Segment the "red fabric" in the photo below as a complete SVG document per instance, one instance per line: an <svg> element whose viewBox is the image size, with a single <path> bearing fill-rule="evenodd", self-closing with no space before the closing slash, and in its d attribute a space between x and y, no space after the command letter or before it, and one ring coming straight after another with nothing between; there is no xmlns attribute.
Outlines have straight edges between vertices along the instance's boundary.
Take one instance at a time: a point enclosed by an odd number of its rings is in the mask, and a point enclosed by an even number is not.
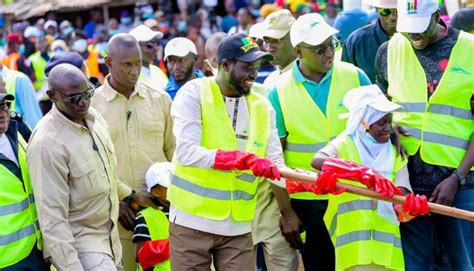
<svg viewBox="0 0 474 271"><path fill-rule="evenodd" d="M344 192L346 189L336 189L337 178L332 173L326 172L322 172L324 173L319 174L314 184L294 180L286 179L286 187L289 194L301 192L311 192L317 194L326 194L330 193L336 195ZM302 173L306 172L301 170L297 169L295 171Z"/></svg>
<svg viewBox="0 0 474 271"><path fill-rule="evenodd" d="M333 174L336 178L345 179L359 182L363 184L368 188L377 192L387 197L393 197L394 194L401 195L401 191L389 180L380 174L369 168L350 161L347 161L341 158L329 157L325 161L322 167L322 172L329 172Z"/></svg>
<svg viewBox="0 0 474 271"><path fill-rule="evenodd" d="M255 176L264 177L268 179L276 180L280 180L280 175L277 166L273 164L269 159L260 158L253 154L245 152L235 151L226 151L218 150L215 158L214 165L214 169L227 170L237 169L238 170L246 170L250 169Z"/></svg>
<svg viewBox="0 0 474 271"><path fill-rule="evenodd" d="M6 40L9 42L13 42L22 43L23 39L21 35L15 32L14 32L7 35Z"/></svg>
<svg viewBox="0 0 474 271"><path fill-rule="evenodd" d="M168 239L160 240L146 241L144 245L139 249L137 256L139 262L143 269L147 269L153 267L158 264L163 262L170 258L169 243Z"/></svg>

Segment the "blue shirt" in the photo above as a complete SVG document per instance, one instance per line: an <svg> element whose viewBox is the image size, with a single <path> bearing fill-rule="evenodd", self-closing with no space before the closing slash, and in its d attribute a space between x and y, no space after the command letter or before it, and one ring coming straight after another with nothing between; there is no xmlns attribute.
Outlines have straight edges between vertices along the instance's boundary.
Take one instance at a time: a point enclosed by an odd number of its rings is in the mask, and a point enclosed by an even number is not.
<svg viewBox="0 0 474 271"><path fill-rule="evenodd" d="M332 76L333 68L330 69L323 77L319 83L306 78L301 72L299 68L299 60L297 60L291 71L293 74L295 82L302 83L308 93L316 104L325 115L326 113L326 108L330 86ZM276 87L272 87L268 93L268 97L276 113L276 123L279 137L287 137L287 132L281 107ZM358 75L361 86L370 85L371 83L367 76L362 70L358 69Z"/></svg>
<svg viewBox="0 0 474 271"><path fill-rule="evenodd" d="M178 84L175 80L173 76L170 76L167 84L165 88L165 91L170 95L171 99L174 99L175 96L178 91L181 87L183 85ZM194 73L197 78L205 77L205 75L199 70L195 70Z"/></svg>
<svg viewBox="0 0 474 271"><path fill-rule="evenodd" d="M15 111L23 115L25 122L32 128L34 128L39 120L43 117L36 97L35 92L33 85L31 81L27 76L20 72L16 77L15 98ZM8 72L5 66L2 69L2 77L5 78L11 74L9 70Z"/></svg>
<svg viewBox="0 0 474 271"><path fill-rule="evenodd" d="M384 31L378 19L376 22L359 29L352 33L345 42L342 54L342 61L349 62L362 69L367 75L372 82L375 82L375 61L376 53L381 44L389 40L388 36Z"/></svg>

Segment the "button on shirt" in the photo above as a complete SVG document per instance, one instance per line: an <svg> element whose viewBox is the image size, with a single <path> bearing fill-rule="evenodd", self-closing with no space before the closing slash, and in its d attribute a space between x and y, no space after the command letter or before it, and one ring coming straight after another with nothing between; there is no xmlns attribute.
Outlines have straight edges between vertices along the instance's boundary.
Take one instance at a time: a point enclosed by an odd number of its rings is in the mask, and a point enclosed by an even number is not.
<svg viewBox="0 0 474 271"><path fill-rule="evenodd" d="M121 181L137 191L145 191L145 173L154 162L162 162L171 161L175 145L175 141L172 132L172 121L169 113L171 106L171 98L161 90L153 89L139 81L129 99L112 88L109 82L110 76L106 76L103 86L97 89L92 101L91 106L98 110L106 121L109 128L116 153L118 164L118 175Z"/></svg>
<svg viewBox="0 0 474 271"><path fill-rule="evenodd" d="M105 122L97 112L90 107L86 121L87 125L80 125L69 120L54 106L51 111L39 123L31 138L27 152L27 160L31 177L38 215L45 245L44 254L45 258L50 258L54 266L59 270L84 270L78 258L78 253L87 252L105 253L113 258L116 265L120 264L122 254L117 227L119 200L124 198L131 193L131 189L117 180L116 172L116 164L113 145L107 130Z"/></svg>
<svg viewBox="0 0 474 271"><path fill-rule="evenodd" d="M299 61L297 60L293 66L291 71L293 74L295 82L302 83L306 90L312 98L315 103L320 109L326 115L326 109L331 81L332 77L333 68L330 69L323 77L319 83L306 78L302 73L298 67ZM281 107L276 87L274 87L268 92L268 97L276 113L276 123L278 131L278 135L281 137L287 137L287 132ZM358 69L357 68L360 85L362 86L372 84L368 78L362 70Z"/></svg>
<svg viewBox="0 0 474 271"><path fill-rule="evenodd" d="M375 82L375 63L376 53L381 44L390 39L387 34L383 29L380 23L380 19L375 22L353 32L348 38L344 45L342 56L342 61L351 63L363 70L372 82Z"/></svg>
<svg viewBox="0 0 474 271"><path fill-rule="evenodd" d="M201 112L201 88L199 82L192 80L183 86L173 103L171 114L174 121L174 125L173 130L176 137L176 146L175 157L181 165L211 169L213 168L215 157L217 150L213 149L208 149L201 146L202 127ZM224 220L213 220L189 214L177 209L172 205L170 209L170 221L179 225L190 228L214 234L229 236L235 236L245 234L252 231L252 225L251 221L245 222L234 221L231 216ZM244 97L239 98L223 97L225 102L228 114L237 137L237 150L244 151L248 135L249 123L248 107ZM274 112L269 105L270 110L272 131L271 131L266 153L266 157L280 167L284 167L281 145L275 129L275 117ZM267 228L272 233L278 230L278 216L275 223L267 221L264 223L275 224ZM276 181L275 184L284 186L283 180L281 181ZM260 184L257 191L259 197L261 189Z"/></svg>

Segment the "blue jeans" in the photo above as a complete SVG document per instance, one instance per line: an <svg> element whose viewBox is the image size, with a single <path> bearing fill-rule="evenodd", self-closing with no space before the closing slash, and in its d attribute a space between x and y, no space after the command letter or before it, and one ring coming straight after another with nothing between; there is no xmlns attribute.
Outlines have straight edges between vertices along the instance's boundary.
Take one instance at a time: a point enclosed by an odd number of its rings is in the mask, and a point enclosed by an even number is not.
<svg viewBox="0 0 474 271"><path fill-rule="evenodd" d="M474 256L472 248L474 248L474 223L440 215L431 215L418 217L407 223L401 223L400 228L406 271L433 270L437 269L458 271L473 270L472 262L474 263ZM458 191L454 200L455 207L465 209L470 211L474 210L474 189ZM441 255L441 259L436 257Z"/></svg>

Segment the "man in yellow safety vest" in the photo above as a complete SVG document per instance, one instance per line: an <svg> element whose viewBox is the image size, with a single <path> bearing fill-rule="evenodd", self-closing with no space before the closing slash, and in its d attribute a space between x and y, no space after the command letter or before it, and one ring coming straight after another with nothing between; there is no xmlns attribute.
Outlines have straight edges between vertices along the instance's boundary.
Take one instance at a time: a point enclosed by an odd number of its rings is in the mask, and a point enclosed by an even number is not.
<svg viewBox="0 0 474 271"><path fill-rule="evenodd" d="M411 185L415 193L426 195L430 201L463 209L474 210L472 198L474 194L474 141L473 137L474 125L471 104L474 88L474 66L471 55L474 50L474 36L447 26L440 18L437 0L398 1L397 34L379 48L376 59L377 82L382 89L387 91L393 102L400 104L404 110L394 113L394 121L410 132L411 136L401 138L402 143L406 148L409 155L408 167ZM472 270L474 261L474 239L469 235L474 229L472 223L442 216L427 216L417 218L400 226L406 270L432 270L437 264L444 264L440 268L444 270ZM447 263L436 263L434 253L438 244L445 250Z"/></svg>

